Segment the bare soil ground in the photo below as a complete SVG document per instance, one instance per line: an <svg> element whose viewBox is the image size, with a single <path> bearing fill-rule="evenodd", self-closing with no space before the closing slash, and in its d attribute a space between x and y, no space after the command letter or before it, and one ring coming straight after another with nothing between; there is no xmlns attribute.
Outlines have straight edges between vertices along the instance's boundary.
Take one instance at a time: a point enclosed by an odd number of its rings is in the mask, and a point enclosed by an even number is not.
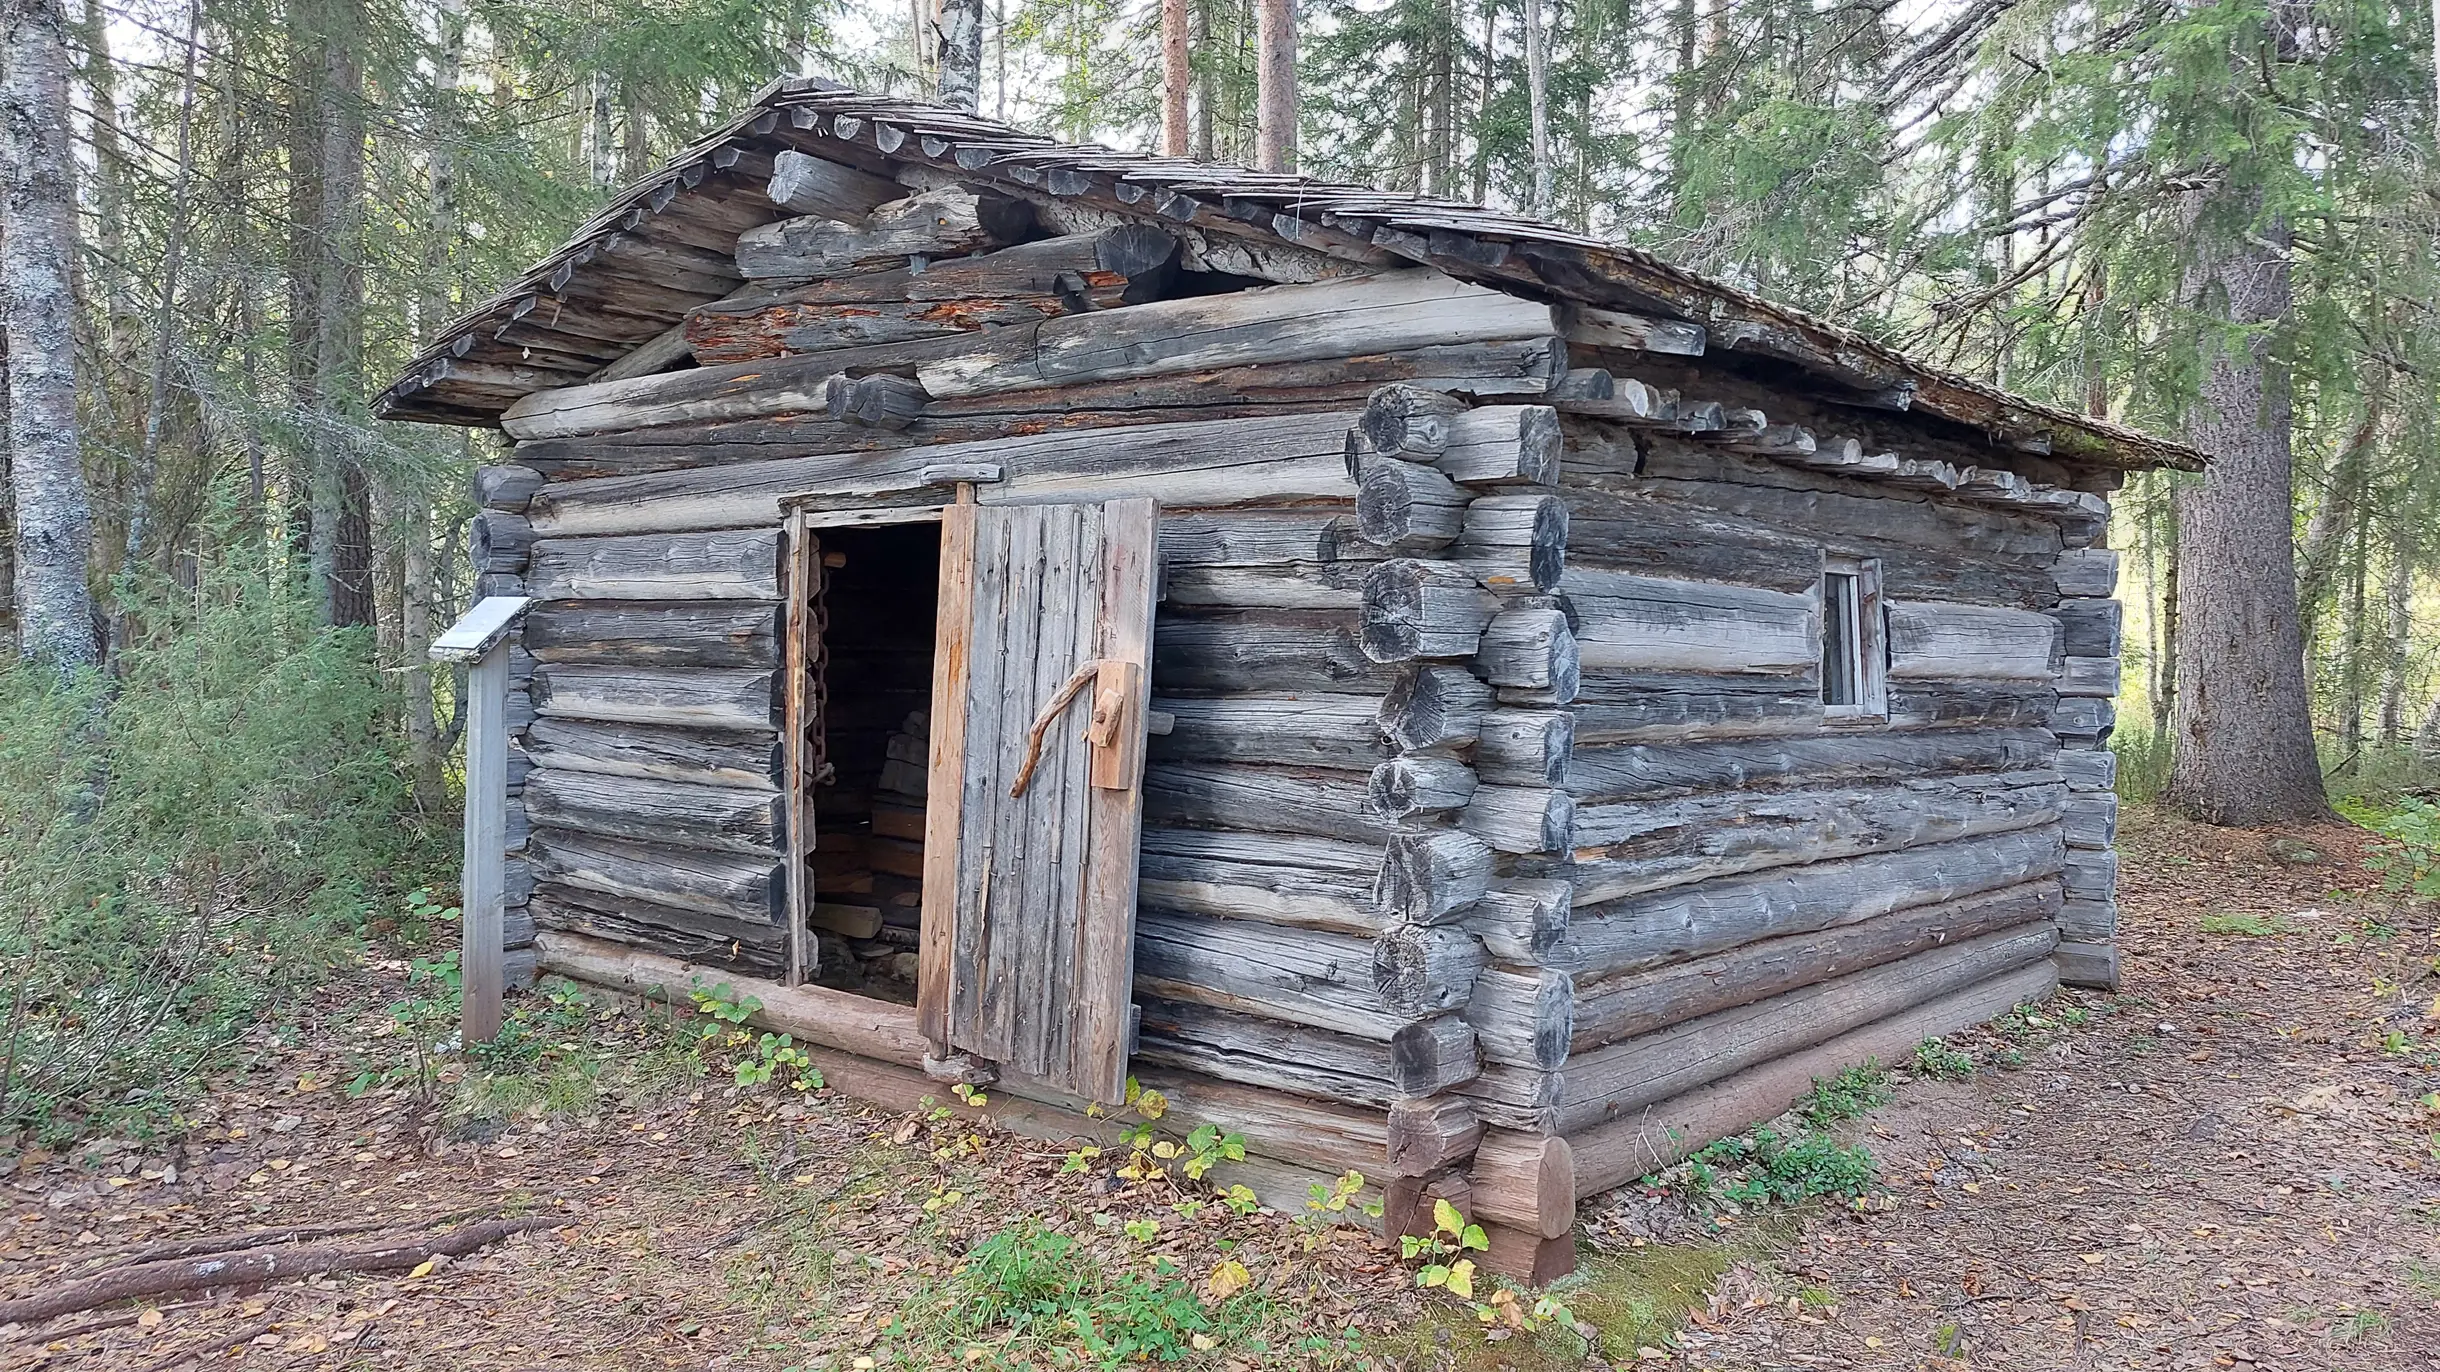
<svg viewBox="0 0 2440 1372"><path fill-rule="evenodd" d="M2440 978L2434 917L2377 893L2357 830L2309 831L2322 863L2276 862L2270 836L2150 823L2125 835L2125 992L2067 996L2087 1022L2013 1026L1970 1043L1989 1066L1967 1082L1914 1082L1854 1129L1883 1162L1882 1189L1858 1205L1743 1219L1698 1243L1636 1243L1616 1221L1650 1199L1625 1192L1588 1208L1588 1277L1559 1294L1602 1333L1593 1352L1557 1330L1487 1342L1474 1310L1415 1289L1409 1265L1346 1230L1193 1202L1164 1181L1137 1185L1063 1149L974 1128L955 1100L931 1116L891 1116L823 1092L747 1091L683 1072L690 1029L634 1007L555 1011L529 1061L499 1080L397 1081L350 1095L359 1072L403 1060L388 1003L402 995L403 964L330 986L301 1024L260 1028L247 1071L216 1083L183 1136L0 1158L0 1300L45 1290L172 1238L284 1226L350 1226L320 1244L383 1241L473 1214L538 1215L558 1222L425 1269L175 1295L0 1328L0 1369L563 1367L630 1368L1093 1367L1172 1353L1197 1368L1537 1369L1642 1364L1737 1368L2440 1368L2440 1111Z"/></svg>

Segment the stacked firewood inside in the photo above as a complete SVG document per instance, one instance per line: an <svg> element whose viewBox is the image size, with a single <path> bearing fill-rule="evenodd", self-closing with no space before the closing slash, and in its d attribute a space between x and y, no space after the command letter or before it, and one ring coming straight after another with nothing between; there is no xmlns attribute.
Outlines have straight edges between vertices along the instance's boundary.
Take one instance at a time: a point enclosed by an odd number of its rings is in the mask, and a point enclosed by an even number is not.
<svg viewBox="0 0 2440 1372"><path fill-rule="evenodd" d="M820 982L902 1000L913 1000L919 935L928 724L926 712L916 710L888 734L881 772L868 793L830 784L817 789L812 921L820 946Z"/></svg>

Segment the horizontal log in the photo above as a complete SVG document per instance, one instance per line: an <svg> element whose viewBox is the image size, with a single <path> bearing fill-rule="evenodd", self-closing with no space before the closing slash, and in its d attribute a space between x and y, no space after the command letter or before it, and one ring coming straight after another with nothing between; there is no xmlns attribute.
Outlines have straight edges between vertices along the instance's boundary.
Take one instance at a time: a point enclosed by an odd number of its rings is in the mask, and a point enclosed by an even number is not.
<svg viewBox="0 0 2440 1372"><path fill-rule="evenodd" d="M1578 750L1609 744L1638 742L1673 743L1791 733L1819 728L1823 719L1821 687L1813 672L1795 675L1719 676L1706 673L1641 673L1607 668L1585 677L1571 706Z"/></svg>
<svg viewBox="0 0 2440 1372"><path fill-rule="evenodd" d="M2012 831L1898 851L1822 861L1787 870L1732 877L1596 905L1578 905L1571 916L1570 940L1578 952L1578 976L1591 979L1724 951L1763 938L1816 931L1914 906L1956 899L2029 881L2062 869L2065 851L2054 826Z"/></svg>
<svg viewBox="0 0 2440 1372"><path fill-rule="evenodd" d="M874 206L853 222L815 214L787 219L746 230L737 241L736 261L739 273L749 280L769 278L814 279L837 276L881 266L900 265L911 256L953 257L980 250L992 241L974 193L944 187Z"/></svg>
<svg viewBox="0 0 2440 1372"><path fill-rule="evenodd" d="M2053 765L2066 776L2071 791L2107 791L2114 788L2117 768L2117 756L2105 749L2062 749Z"/></svg>
<svg viewBox="0 0 2440 1372"><path fill-rule="evenodd" d="M1577 566L1567 568L1559 587L1570 606L1580 661L1585 669L1686 670L1721 673L1793 672L1815 668L1820 656L1818 616L1814 596L1748 587L1656 578Z"/></svg>
<svg viewBox="0 0 2440 1372"><path fill-rule="evenodd" d="M694 357L701 363L719 364L796 354L814 354L999 328L1022 327L1068 312L1070 301L1058 294L1042 292L959 299L837 303L765 298L730 301L700 308L688 316L684 331Z"/></svg>
<svg viewBox="0 0 2440 1372"><path fill-rule="evenodd" d="M709 985L721 971L775 979L784 971L787 959L787 934L783 925L730 920L646 901L543 883L528 905L537 926L536 944L543 966L553 966L555 940L571 934L657 955L686 964Z"/></svg>
<svg viewBox="0 0 2440 1372"><path fill-rule="evenodd" d="M1745 1069L2035 963L2046 964L2059 935L2048 920L1987 935L1839 977L1751 1005L1728 1010L1569 1058L1553 1117L1559 1133L1572 1133L1635 1114L1641 1109Z"/></svg>
<svg viewBox="0 0 2440 1372"><path fill-rule="evenodd" d="M777 668L781 607L768 601L645 601L566 600L541 602L529 610L522 624L524 647L543 663L689 668Z"/></svg>
<svg viewBox="0 0 2440 1372"><path fill-rule="evenodd" d="M1482 718L1475 755L1475 771L1483 781L1499 785L1552 787L1566 785L1573 754L1575 714L1565 709L1544 710L1507 708L1489 711Z"/></svg>
<svg viewBox="0 0 2440 1372"><path fill-rule="evenodd" d="M2079 548L2063 551L2053 567L2053 574L2061 596L2107 598L2115 594L2119 576L2119 554L2115 550L2103 548Z"/></svg>
<svg viewBox="0 0 2440 1372"><path fill-rule="evenodd" d="M2069 848L2106 849L2114 843L2119 811L2118 799L2114 794L2086 792L2072 795L2064 807L2062 835Z"/></svg>
<svg viewBox="0 0 2440 1372"><path fill-rule="evenodd" d="M542 539L533 545L525 592L541 600L599 599L633 601L779 599L779 542L775 510L770 527L709 532L647 533L619 537Z"/></svg>
<svg viewBox="0 0 2440 1372"><path fill-rule="evenodd" d="M1377 843L1389 827L1367 807L1367 778L1364 774L1321 769L1167 761L1145 767L1143 812L1147 822L1166 825L1228 829L1250 832L1285 832Z"/></svg>
<svg viewBox="0 0 2440 1372"><path fill-rule="evenodd" d="M1558 1068L1564 1064L1576 1037L1577 991L1572 978L1564 970L1547 968L1515 970L1491 966L1478 975L1463 1015L1475 1029L1484 1057L1490 1061L1539 1068Z"/></svg>
<svg viewBox="0 0 2440 1372"><path fill-rule="evenodd" d="M530 516L545 536L776 526L782 497L818 491L838 501L937 503L943 495L925 479L926 470L967 461L999 464L1004 478L975 491L984 503L1064 498L1105 499L1139 490L1157 494L1170 507L1253 505L1324 499L1355 500L1359 489L1344 468L1343 451L1348 412L1327 411L1030 434L1006 434L986 440L872 452L836 452L555 483L535 502Z"/></svg>
<svg viewBox="0 0 2440 1372"><path fill-rule="evenodd" d="M2055 824L2068 794L2053 778L2046 784L2009 784L2019 778L1986 774L1879 786L1732 793L1694 798L1584 807L1577 823L1573 878L1579 900L1589 904L1831 858L1849 857Z"/></svg>
<svg viewBox="0 0 2440 1372"><path fill-rule="evenodd" d="M1162 613L1154 632L1152 686L1157 693L1192 691L1253 692L1333 692L1387 690L1397 670L1367 657L1358 641L1356 616L1328 612L1252 611L1188 615Z"/></svg>
<svg viewBox="0 0 2440 1372"><path fill-rule="evenodd" d="M1700 356L1706 351L1707 340L1705 326L1691 321L1654 317L1581 305L1570 305L1565 312L1566 333L1570 341L1589 347L1619 348L1651 353Z"/></svg>
<svg viewBox="0 0 2440 1372"><path fill-rule="evenodd" d="M1567 852L1575 843L1576 805L1567 791L1552 787L1478 785L1458 818L1459 826L1498 852L1520 854Z"/></svg>
<svg viewBox="0 0 2440 1372"><path fill-rule="evenodd" d="M1966 898L1913 907L1844 926L1757 942L1728 952L1642 973L1574 985L1571 1050L1584 1052L1721 1011L1762 1001L1821 981L1997 931L2057 917L2061 898L2056 880L2045 878Z"/></svg>
<svg viewBox="0 0 2440 1372"><path fill-rule="evenodd" d="M1391 1101L1388 1109L1355 1106L1288 1095L1206 1073L1144 1066L1134 1071L1142 1088L1160 1092L1166 1104L1160 1127L1164 1133L1186 1134L1207 1123L1224 1135L1241 1135L1249 1151L1298 1160L1322 1167L1357 1170L1376 1176L1387 1166L1395 1170L1396 1112L1406 1101Z"/></svg>
<svg viewBox="0 0 2440 1372"><path fill-rule="evenodd" d="M1499 604L1465 570L1450 563L1402 559L1375 565L1363 576L1360 642L1367 656L1380 663L1401 663L1420 658L1461 658L1473 655Z"/></svg>
<svg viewBox="0 0 2440 1372"><path fill-rule="evenodd" d="M1236 508L1163 512L1158 534L1164 568L1248 568L1370 563L1387 559L1388 550L1361 537L1353 514L1340 505L1319 504L1292 508Z"/></svg>
<svg viewBox="0 0 2440 1372"><path fill-rule="evenodd" d="M1503 700L1565 706L1577 698L1582 686L1582 648L1563 611L1534 604L1515 604L1498 612L1486 625L1471 665L1476 674L1500 689Z"/></svg>
<svg viewBox="0 0 2440 1372"><path fill-rule="evenodd" d="M963 356L919 364L917 376L934 396L981 395L1124 377L1167 375L1213 367L1296 361L1554 334L1550 307L1423 272L1404 272L1156 302L1120 311L1048 321L1025 337L993 340Z"/></svg>
<svg viewBox="0 0 2440 1372"><path fill-rule="evenodd" d="M776 671L747 669L627 667L549 663L537 667L532 689L535 706L541 717L728 730L747 730L778 726L781 713L780 682Z"/></svg>
<svg viewBox="0 0 2440 1372"><path fill-rule="evenodd" d="M1468 909L1487 894L1496 865L1496 854L1480 840L1456 830L1436 829L1395 834L1390 838L1379 871L1376 902L1385 912L1418 924L1438 923Z"/></svg>
<svg viewBox="0 0 2440 1372"><path fill-rule="evenodd" d="M2053 714L2049 727L2063 740L2095 740L2106 739L2115 726L2115 707L2111 699L2099 697L2061 697Z"/></svg>
<svg viewBox="0 0 2440 1372"><path fill-rule="evenodd" d="M1474 1213L1484 1221L1513 1226L1551 1240L1571 1234L1576 1216L1576 1175L1572 1148L1566 1139L1492 1128L1484 1133L1467 1173Z"/></svg>
<svg viewBox="0 0 2440 1372"><path fill-rule="evenodd" d="M1458 917L1462 926L1482 940L1492 960L1517 966L1571 966L1573 952L1567 940L1575 890L1569 881L1520 877L1501 880Z"/></svg>
<svg viewBox="0 0 2440 1372"><path fill-rule="evenodd" d="M1563 441L1556 411L1546 406L1493 406L1472 408L1448 420L1446 446L1432 461L1437 469L1459 483L1476 486L1552 485L1558 482Z"/></svg>
<svg viewBox="0 0 2440 1372"><path fill-rule="evenodd" d="M1888 725L1892 730L1977 726L1997 728L2049 729L2059 701L2059 693L2040 681L1969 682L1949 681L1894 682L1888 690Z"/></svg>
<svg viewBox="0 0 2440 1372"><path fill-rule="evenodd" d="M608 776L540 767L530 776L524 792L525 809L534 825L639 842L661 842L752 855L777 853L784 848L784 805L777 791L677 783L648 778Z"/></svg>
<svg viewBox="0 0 2440 1372"><path fill-rule="evenodd" d="M1459 926L1406 924L1390 927L1373 941L1374 990L1381 1001L1396 1012L1416 1019L1463 1008L1469 998L1477 977L1487 964L1487 956L1479 940Z"/></svg>
<svg viewBox="0 0 2440 1372"><path fill-rule="evenodd" d="M778 923L784 906L784 870L781 861L769 854L751 856L613 839L544 828L529 845L529 858L540 880L575 889L640 900L750 923Z"/></svg>
<svg viewBox="0 0 2440 1372"><path fill-rule="evenodd" d="M470 524L470 559L479 572L521 573L525 570L534 534L530 521L520 514L487 510L477 512Z"/></svg>
<svg viewBox="0 0 2440 1372"><path fill-rule="evenodd" d="M2080 598L2062 600L2053 613L2062 628L2062 650L2067 657L2095 658L2114 658L2119 655L2123 640L2121 603L2111 599Z"/></svg>
<svg viewBox="0 0 2440 1372"><path fill-rule="evenodd" d="M1571 485L1560 492L1568 508L1572 559L1580 564L1650 576L1727 583L1795 594L1810 594L1821 579L1824 544L1817 538L1776 530L1755 522L1633 492ZM1582 424L1570 424L1571 436L1581 435Z"/></svg>
<svg viewBox="0 0 2440 1372"><path fill-rule="evenodd" d="M1336 933L1233 920L1173 915L1148 910L1139 912L1136 930L1136 986L1141 993L1314 1027L1386 1044L1406 1024L1432 1017L1446 1007L1422 1008L1438 996L1416 994L1407 986L1395 1006L1376 988L1376 941Z"/></svg>
<svg viewBox="0 0 2440 1372"><path fill-rule="evenodd" d="M2118 933L2119 913L2114 898L2071 895L2063 899L2057 919L2064 938L2072 940L2106 943L2114 942Z"/></svg>
<svg viewBox="0 0 2440 1372"><path fill-rule="evenodd" d="M2114 945L2103 943L2062 941L2054 950L2052 959L2060 984L2116 992L2121 986L2120 952Z"/></svg>
<svg viewBox="0 0 2440 1372"><path fill-rule="evenodd" d="M1662 743L1580 744L1573 752L1567 787L1582 803L1639 799L1794 782L1814 783L1902 778L1942 772L1999 772L2049 768L2059 751L2053 739L2039 729L1930 729L1887 733L1830 732L1778 738L1728 738L1677 744Z"/></svg>
<svg viewBox="0 0 2440 1372"><path fill-rule="evenodd" d="M1404 1025L1391 1040L1374 1040L1288 1024L1203 1004L1155 997L1142 1000L1143 1018L1135 1061L1192 1071L1243 1085L1273 1089L1347 1105L1384 1109L1399 1100L1429 1098L1473 1076L1476 1068L1472 1030L1454 1016Z"/></svg>
<svg viewBox="0 0 2440 1372"><path fill-rule="evenodd" d="M2064 858L2063 879L2066 895L2074 900L2109 900L2115 897L2119 856L2112 850L2069 849Z"/></svg>
<svg viewBox="0 0 2440 1372"><path fill-rule="evenodd" d="M1356 454L1349 459L1358 484L1357 527L1362 539L1401 552L1440 549L1455 541L1462 531L1472 494L1432 467L1380 455Z"/></svg>
<svg viewBox="0 0 2440 1372"><path fill-rule="evenodd" d="M1465 508L1463 527L1447 556L1464 566L1496 594L1547 592L1558 586L1570 537L1567 507L1550 494L1498 494L1479 497Z"/></svg>
<svg viewBox="0 0 2440 1372"><path fill-rule="evenodd" d="M1376 726L1387 743L1399 749L1413 752L1458 750L1476 742L1491 701L1491 688L1464 668L1432 664L1412 664L1402 669L1376 709Z"/></svg>
<svg viewBox="0 0 2440 1372"><path fill-rule="evenodd" d="M512 513L524 513L532 497L544 485L544 474L532 467L512 464L476 466L473 473L473 500L479 508Z"/></svg>
<svg viewBox="0 0 2440 1372"><path fill-rule="evenodd" d="M2061 663L2061 634L2053 616L2031 611L1930 602L1889 601L1885 604L1889 659L1888 676L1893 682L1912 679L2048 680L2057 676Z"/></svg>
<svg viewBox="0 0 2440 1372"><path fill-rule="evenodd" d="M1219 609L1267 609L1357 611L1362 607L1362 577L1378 563L1341 561L1249 567L1184 567L1164 570L1161 587L1164 604L1176 610Z"/></svg>
<svg viewBox="0 0 2440 1372"><path fill-rule="evenodd" d="M1170 733L1148 739L1148 756L1155 761L1239 762L1343 769L1370 770L1396 753L1379 726L1380 697L1367 694L1282 695L1156 696L1150 708L1173 718Z"/></svg>
<svg viewBox="0 0 2440 1372"><path fill-rule="evenodd" d="M560 718L538 718L525 732L522 745L535 766L564 771L754 789L775 789L781 766L777 731L768 728L732 731Z"/></svg>
<svg viewBox="0 0 2440 1372"><path fill-rule="evenodd" d="M1413 753L1385 761L1374 767L1367 778L1366 812L1386 827L1418 815L1435 815L1465 808L1476 792L1477 782L1471 767L1456 758Z"/></svg>
<svg viewBox="0 0 2440 1372"><path fill-rule="evenodd" d="M1141 907L1370 936L1388 925L1392 918L1377 908L1374 890L1381 858L1379 846L1279 834L1244 834L1210 830L1145 828L1140 843L1138 897Z"/></svg>
<svg viewBox="0 0 2440 1372"><path fill-rule="evenodd" d="M765 192L774 205L801 215L820 215L830 219L860 219L878 206L904 197L907 189L894 182L842 164L792 149L775 154Z"/></svg>
<svg viewBox="0 0 2440 1372"><path fill-rule="evenodd" d="M1868 1061L1904 1062L1924 1038L1957 1033L2051 994L2057 980L2048 963L2026 966L1722 1078L1569 1137L1574 1150L1579 1201L1675 1164L1716 1140L1776 1117L1814 1090L1815 1081Z"/></svg>
<svg viewBox="0 0 2440 1372"><path fill-rule="evenodd" d="M1392 1174L1406 1176L1425 1176L1470 1157L1480 1142L1485 1126L1463 1100L1448 1095L1400 1101L1389 1106L1387 1148Z"/></svg>
<svg viewBox="0 0 2440 1372"><path fill-rule="evenodd" d="M1351 438L1352 450L1412 463L1429 464L1447 450L1450 424L1469 408L1463 399L1439 389L1412 383L1392 383L1371 392Z"/></svg>
<svg viewBox="0 0 2440 1372"><path fill-rule="evenodd" d="M763 1029L790 1034L795 1040L900 1065L920 1062L928 1047L917 1029L913 1007L816 986L787 987L771 981L732 981L729 990L738 1003L759 1002L750 1020ZM546 933L538 939L543 967L557 974L685 1008L690 991L706 985L703 969L673 957L643 952L565 932Z"/></svg>
<svg viewBox="0 0 2440 1372"><path fill-rule="evenodd" d="M2062 672L2057 683L2058 694L2065 696L2115 697L2121 687L2121 659L2117 657L2089 657L2069 656L2064 659Z"/></svg>

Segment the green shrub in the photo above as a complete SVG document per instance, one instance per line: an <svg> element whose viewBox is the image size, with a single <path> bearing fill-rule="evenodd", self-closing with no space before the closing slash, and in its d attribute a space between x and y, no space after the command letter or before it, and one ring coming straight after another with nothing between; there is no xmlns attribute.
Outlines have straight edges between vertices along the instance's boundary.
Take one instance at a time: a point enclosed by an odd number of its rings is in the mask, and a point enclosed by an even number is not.
<svg viewBox="0 0 2440 1372"><path fill-rule="evenodd" d="M396 894L447 865L446 824L427 825L409 807L400 746L388 731L395 699L373 666L367 632L316 630L301 599L261 577L232 573L134 608L135 640L116 652L108 673L64 681L45 669L0 666L0 969L5 969L6 1022L0 1029L0 1138L15 1130L51 1137L99 1127L145 1130L163 1122L244 1026L277 1016L352 947L377 915L411 919Z"/></svg>
<svg viewBox="0 0 2440 1372"><path fill-rule="evenodd" d="M1917 1047L1914 1060L1916 1074L1936 1080L1961 1080L1971 1077L1976 1068L1971 1054L1949 1048L1940 1037L1924 1039Z"/></svg>
<svg viewBox="0 0 2440 1372"><path fill-rule="evenodd" d="M1813 1092L1796 1107L1799 1114L1813 1126L1822 1127L1857 1118L1887 1102L1893 1096L1887 1072L1876 1059L1869 1059L1864 1063L1844 1069L1830 1079L1815 1078Z"/></svg>

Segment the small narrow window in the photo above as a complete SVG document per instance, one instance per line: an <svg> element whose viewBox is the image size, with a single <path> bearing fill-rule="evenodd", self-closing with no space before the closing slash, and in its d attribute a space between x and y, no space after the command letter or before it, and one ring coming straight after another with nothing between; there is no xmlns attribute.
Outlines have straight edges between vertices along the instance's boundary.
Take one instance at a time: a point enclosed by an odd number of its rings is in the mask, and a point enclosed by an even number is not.
<svg viewBox="0 0 2440 1372"><path fill-rule="evenodd" d="M1877 717L1886 715L1885 652L1881 618L1879 566L1877 560L1833 558L1827 564L1822 583L1822 691L1826 713L1832 716Z"/></svg>

